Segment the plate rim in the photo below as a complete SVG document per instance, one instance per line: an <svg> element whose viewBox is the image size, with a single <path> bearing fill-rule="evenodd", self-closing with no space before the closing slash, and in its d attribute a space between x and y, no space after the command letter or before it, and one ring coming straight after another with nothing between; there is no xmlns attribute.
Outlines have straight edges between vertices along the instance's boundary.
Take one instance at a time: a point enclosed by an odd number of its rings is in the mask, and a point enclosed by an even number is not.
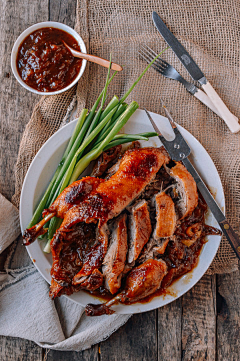
<svg viewBox="0 0 240 361"><path fill-rule="evenodd" d="M190 278L189 286L185 291L178 290L177 294L173 295L166 295L166 302L162 305L158 306L148 307L145 305L151 305L152 301L145 303L135 303L131 305L121 305L120 307L116 306L116 313L121 314L125 314L145 312L154 309L159 308L175 300L180 297L191 289L203 276L207 270L210 266L216 254L220 244L221 240L221 236L216 236L219 237L218 245L212 257L211 261L203 272L200 272L200 276L194 277L194 282L192 283ZM29 175L32 171L32 169L37 161L38 158L41 153L48 148L49 144L52 143L53 139L57 139L59 135L67 129L74 128L74 124L77 122L77 118L69 123L63 126L50 137L42 146L36 154L31 163L25 176L21 191L19 211L21 230L23 233L23 209L24 203L23 198L25 195L26 189L26 185L28 181ZM189 132L184 128L177 124L180 130L187 133L188 136L199 146L204 150L205 154L209 159L212 164L213 168L218 176L220 183L220 189L217 190L221 192L223 213L225 213L225 199L224 192L221 180L216 167L212 159L206 150L196 138ZM28 252L29 256L33 262L38 271L45 280L49 283L50 281L41 268L34 260L32 256L31 247L32 245L26 247ZM69 296L64 295L64 296L76 303L85 306L85 304L79 302L74 296L79 294L79 292ZM197 265L193 270L184 275L179 279L182 279L191 274L199 266ZM98 298L91 295L87 293L91 297L92 301L101 302ZM166 119L166 118L156 113L150 112L153 116L157 116ZM138 109L135 114L139 111L145 113L142 109ZM158 299L163 296L157 296L152 299ZM68 140L63 140L59 147L63 144L63 142ZM125 308L125 312L122 311L123 306ZM132 120L130 118L129 122ZM82 292L86 293L83 291L79 291Z"/></svg>

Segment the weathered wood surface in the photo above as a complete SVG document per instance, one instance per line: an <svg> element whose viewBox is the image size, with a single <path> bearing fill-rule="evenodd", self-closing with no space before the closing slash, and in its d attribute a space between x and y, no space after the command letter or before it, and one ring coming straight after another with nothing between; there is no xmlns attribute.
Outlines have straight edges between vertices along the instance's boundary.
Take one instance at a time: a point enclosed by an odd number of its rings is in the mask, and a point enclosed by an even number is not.
<svg viewBox="0 0 240 361"><path fill-rule="evenodd" d="M44 350L31 341L9 337L0 337L0 361L62 361L69 361L146 360L176 361L203 360L219 361L240 360L240 275L238 271L233 274L217 276L204 276L196 286L180 299L158 310L135 315L120 329L115 332L109 339L82 352L64 352L48 350ZM10 70L10 57L11 49L18 35L27 27L37 22L49 20L59 21L74 26L76 0L1 0L0 5L0 22L1 26L0 47L1 54L0 71L1 80L0 85L1 92L0 103L0 192L10 200L14 192L14 165L16 161L18 148L24 128L30 117L34 105L39 97L24 90L15 80Z"/></svg>

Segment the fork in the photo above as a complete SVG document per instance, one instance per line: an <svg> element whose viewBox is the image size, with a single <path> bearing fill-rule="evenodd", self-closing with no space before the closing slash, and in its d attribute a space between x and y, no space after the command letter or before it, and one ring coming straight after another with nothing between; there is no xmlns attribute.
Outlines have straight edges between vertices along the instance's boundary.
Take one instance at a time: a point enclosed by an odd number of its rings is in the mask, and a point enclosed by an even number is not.
<svg viewBox="0 0 240 361"><path fill-rule="evenodd" d="M235 252L238 258L240 259L240 240L238 235L234 231L223 213L214 199L207 187L194 167L188 158L191 153L191 149L185 140L175 123L170 113L166 107L161 99L160 99L166 115L173 130L175 137L172 141L168 141L161 133L148 111L144 109L154 129L158 134L160 140L172 159L176 161L181 161L194 179L199 190L224 234Z"/></svg>
<svg viewBox="0 0 240 361"><path fill-rule="evenodd" d="M208 107L220 117L221 117L217 109L205 92L200 89L193 84L184 79L175 68L164 60L159 58L151 65L155 70L167 78L174 80L176 80L182 84L186 88L189 93L193 95L204 104ZM143 44L138 52L142 59L143 59L149 63L154 59L157 55L151 48L146 45L144 47Z"/></svg>

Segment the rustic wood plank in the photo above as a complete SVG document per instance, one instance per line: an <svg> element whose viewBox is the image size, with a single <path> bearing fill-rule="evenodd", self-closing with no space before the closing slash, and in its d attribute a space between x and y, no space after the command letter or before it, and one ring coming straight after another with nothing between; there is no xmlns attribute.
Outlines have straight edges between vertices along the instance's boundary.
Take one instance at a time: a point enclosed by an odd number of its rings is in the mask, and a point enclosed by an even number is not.
<svg viewBox="0 0 240 361"><path fill-rule="evenodd" d="M10 200L14 192L14 166L16 162L17 154L19 145L23 131L31 115L33 107L39 97L24 89L16 80L11 71L10 56L12 47L15 41L22 31L31 25L40 21L44 21L48 19L48 1L44 0L40 1L36 0L30 1L2 0L0 3L0 16L1 20L0 41L0 51L1 55L0 70L0 91L1 95L0 100L0 135L0 192Z"/></svg>
<svg viewBox="0 0 240 361"><path fill-rule="evenodd" d="M57 351L49 350L45 351L45 355L44 356L43 361L97 361L98 359L98 345L95 345L90 349L80 352L73 352Z"/></svg>
<svg viewBox="0 0 240 361"><path fill-rule="evenodd" d="M74 27L75 22L76 18L76 7L77 1L75 0L49 0L49 20L61 22L71 27Z"/></svg>
<svg viewBox="0 0 240 361"><path fill-rule="evenodd" d="M0 336L0 360L3 361L42 361L42 348L38 347L35 343L30 341L17 338Z"/></svg>
<svg viewBox="0 0 240 361"><path fill-rule="evenodd" d="M215 360L216 340L215 329L216 331L216 276L210 276L206 275L188 292L182 298L182 360L185 361L194 360L203 361L211 361Z"/></svg>
<svg viewBox="0 0 240 361"><path fill-rule="evenodd" d="M240 360L240 289L240 271L238 271L230 274L220 275L217 276L217 361L231 361Z"/></svg>
<svg viewBox="0 0 240 361"><path fill-rule="evenodd" d="M109 339L101 343L100 348L100 360L105 361L117 361L121 360L134 361L138 360L145 361L153 361L158 359L157 354L157 338L156 315L156 310L148 312L133 315L128 322L112 335L111 335Z"/></svg>
<svg viewBox="0 0 240 361"><path fill-rule="evenodd" d="M181 333L182 311L182 307L181 298L163 307L158 309L158 360L165 361L177 361L181 360Z"/></svg>
<svg viewBox="0 0 240 361"><path fill-rule="evenodd" d="M69 26L74 27L76 16L76 0L49 0L49 20L54 21L62 22ZM63 361L98 361L98 344L90 349L80 352L65 352L50 350L46 350L44 361L56 361L54 360Z"/></svg>
<svg viewBox="0 0 240 361"><path fill-rule="evenodd" d="M0 17L1 21L0 38L0 51L1 55L0 70L0 91L1 95L0 100L0 166L0 191L4 196L10 200L14 192L14 166L16 162L19 145L24 128L30 118L34 104L36 103L39 97L29 92L19 85L11 72L10 57L12 47L15 41L22 31L31 25L37 22L48 20L48 0L43 0L39 2L38 0L2 0L0 3ZM5 361L28 360L38 361L42 360L42 349L33 342L18 338L4 337L0 337L0 359Z"/></svg>

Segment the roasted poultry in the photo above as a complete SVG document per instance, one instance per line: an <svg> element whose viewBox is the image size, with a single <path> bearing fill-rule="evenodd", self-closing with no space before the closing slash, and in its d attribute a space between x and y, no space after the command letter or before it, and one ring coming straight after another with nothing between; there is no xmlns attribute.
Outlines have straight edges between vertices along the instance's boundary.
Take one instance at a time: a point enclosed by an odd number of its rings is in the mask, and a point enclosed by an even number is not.
<svg viewBox="0 0 240 361"><path fill-rule="evenodd" d="M84 289L93 292L100 289L114 296L107 304L87 307L87 314L91 315L112 313L109 307L117 302L135 302L170 284L172 280L193 267L196 262L206 234L218 234L218 232L204 224L205 203L198 196L196 185L192 177L181 163L173 163L163 148L130 149L121 155L115 150L99 159L93 174L103 178L87 177L75 182L65 189L51 206L43 212L42 222L24 232L24 244L28 245L45 232L43 226L51 217L56 216L64 220L51 241L51 247L53 262L51 271L52 281L50 288L50 298L56 298L63 294L69 294Z"/></svg>

